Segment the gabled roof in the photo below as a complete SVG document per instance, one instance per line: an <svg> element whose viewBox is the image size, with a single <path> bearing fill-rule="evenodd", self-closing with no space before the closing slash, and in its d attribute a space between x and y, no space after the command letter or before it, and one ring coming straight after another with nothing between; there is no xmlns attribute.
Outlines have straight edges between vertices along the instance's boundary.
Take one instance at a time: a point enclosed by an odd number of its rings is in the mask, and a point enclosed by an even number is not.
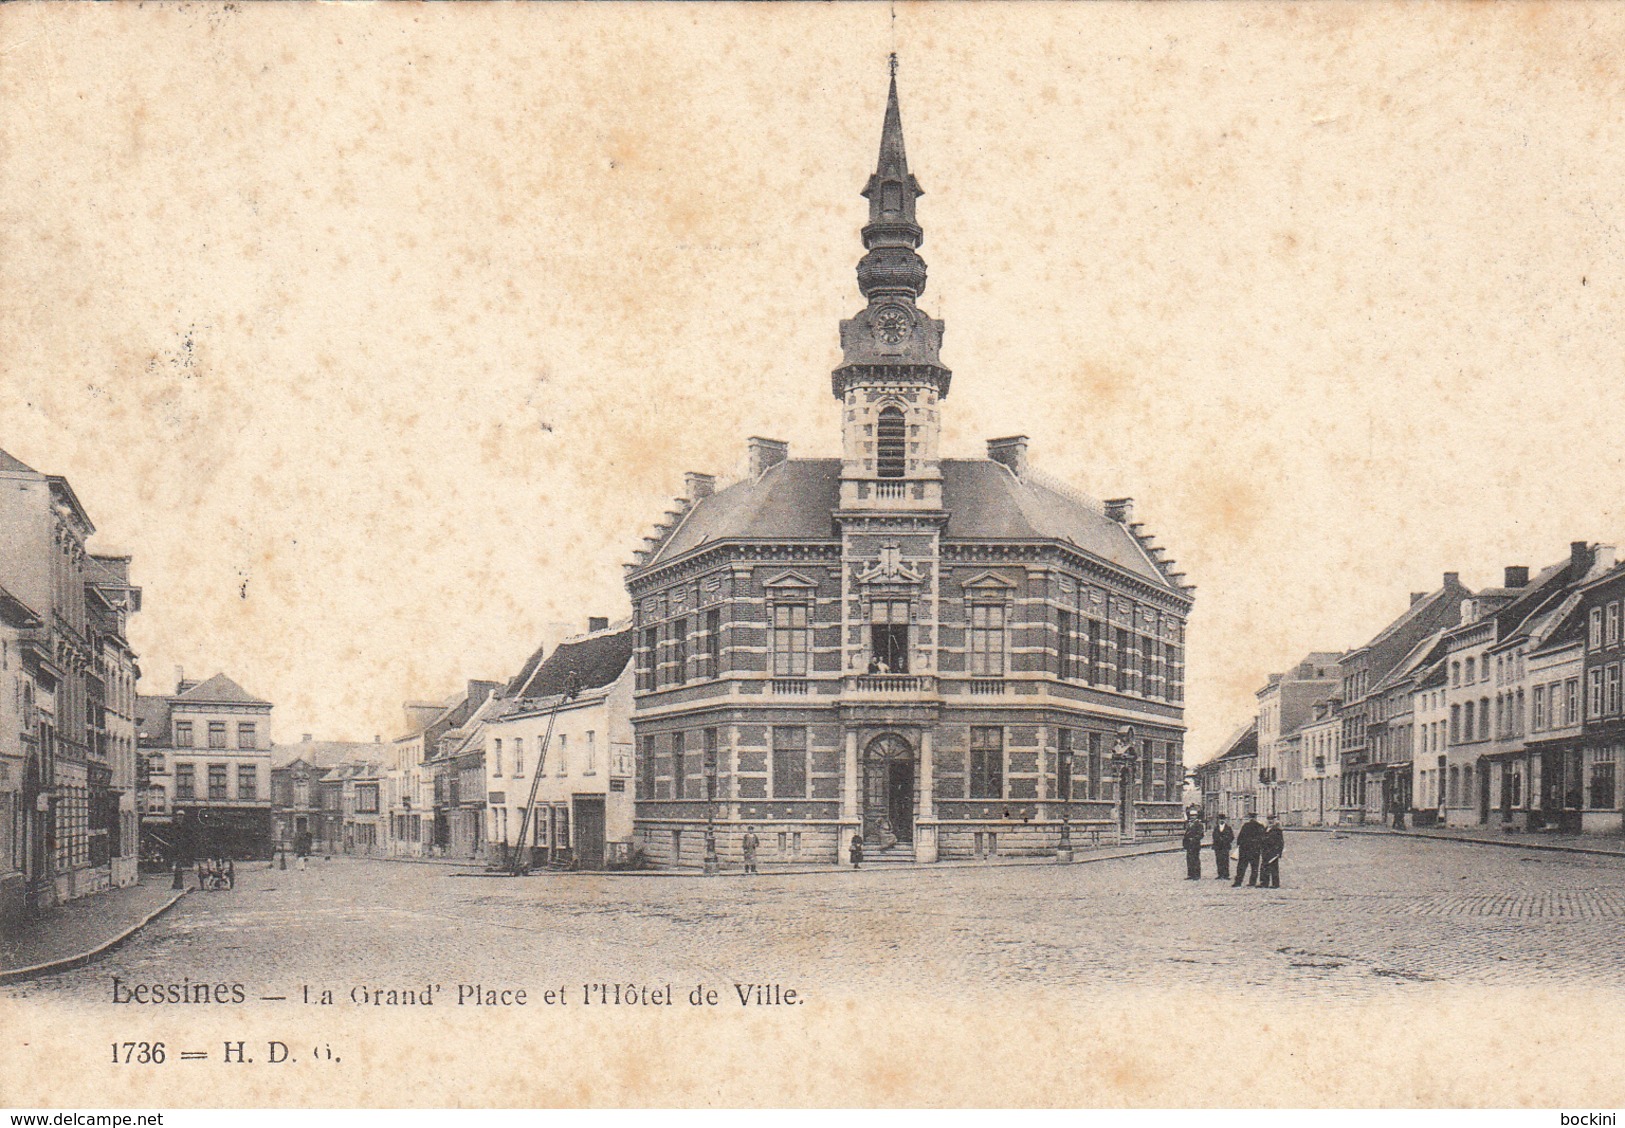
<svg viewBox="0 0 1625 1128"><path fill-rule="evenodd" d="M273 744L271 750L271 762L273 769L285 767L302 760L315 767L330 768L351 758L359 759L370 753L375 752L378 746L371 742L313 741Z"/></svg>
<svg viewBox="0 0 1625 1128"><path fill-rule="evenodd" d="M255 697L223 674L219 673L175 696L172 700L176 703L271 705L271 703Z"/></svg>
<svg viewBox="0 0 1625 1128"><path fill-rule="evenodd" d="M1408 679L1419 676L1441 648L1447 631L1440 629L1423 639L1383 677L1371 691L1373 695L1394 688Z"/></svg>
<svg viewBox="0 0 1625 1128"><path fill-rule="evenodd" d="M167 745L170 734L170 697L138 694L136 701L136 713L138 742Z"/></svg>
<svg viewBox="0 0 1625 1128"><path fill-rule="evenodd" d="M1056 540L1065 542L1140 579L1171 591L1182 590L1165 576L1132 531L1121 522L1028 476L1023 480L1001 463L984 459L966 460L944 459L941 463L944 508L950 514L943 536L951 540ZM697 501L641 568L654 567L713 542L733 540L834 540L834 511L839 508L841 462L837 459L789 459L755 478L735 483Z"/></svg>
<svg viewBox="0 0 1625 1128"><path fill-rule="evenodd" d="M39 472L19 460L4 450L0 448L0 472L25 473L37 474Z"/></svg>
<svg viewBox="0 0 1625 1128"><path fill-rule="evenodd" d="M561 642L521 687L515 699L528 700L550 697L563 693L573 672L581 691L589 691L610 685L622 674L631 658L633 649L633 632L630 626L618 624L615 629Z"/></svg>
<svg viewBox="0 0 1625 1128"><path fill-rule="evenodd" d="M1239 759L1258 755L1258 746L1257 717L1236 730L1225 743L1219 753L1198 767L1206 766L1226 760Z"/></svg>
<svg viewBox="0 0 1625 1128"><path fill-rule="evenodd" d="M17 629L30 629L40 626L42 621L39 615L25 603L0 586L0 621Z"/></svg>

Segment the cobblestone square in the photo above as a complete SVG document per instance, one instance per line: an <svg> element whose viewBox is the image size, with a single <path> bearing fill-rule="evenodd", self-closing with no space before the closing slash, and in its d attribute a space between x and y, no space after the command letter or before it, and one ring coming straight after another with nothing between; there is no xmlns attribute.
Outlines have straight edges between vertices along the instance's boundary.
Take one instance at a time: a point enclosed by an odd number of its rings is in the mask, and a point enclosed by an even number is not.
<svg viewBox="0 0 1625 1128"><path fill-rule="evenodd" d="M275 995L306 984L398 986L426 981L548 984L599 981L781 982L833 994L882 988L952 994L990 986L1004 990L1261 989L1260 996L1360 998L1424 989L1429 983L1618 988L1625 979L1625 859L1382 837L1301 833L1290 836L1281 890L1237 889L1214 879L1209 855L1203 882L1185 881L1181 854L1163 854L1074 865L1014 865L722 877L546 875L520 879L461 876L455 867L341 859L314 861L307 872L243 867L234 892L193 893L128 944L89 966L6 988L14 997L105 1001L113 976L129 981L219 977Z"/></svg>

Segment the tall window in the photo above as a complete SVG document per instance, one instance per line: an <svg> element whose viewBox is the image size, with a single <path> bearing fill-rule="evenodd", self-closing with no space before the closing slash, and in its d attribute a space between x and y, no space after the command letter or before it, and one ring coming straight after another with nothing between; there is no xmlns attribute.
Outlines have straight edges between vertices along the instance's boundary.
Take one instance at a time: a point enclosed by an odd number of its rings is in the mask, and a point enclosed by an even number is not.
<svg viewBox="0 0 1625 1128"><path fill-rule="evenodd" d="M1003 729L998 727L972 727L971 732L970 769L970 799L1003 799Z"/></svg>
<svg viewBox="0 0 1625 1128"><path fill-rule="evenodd" d="M1621 606L1619 602L1610 602L1606 608L1605 629L1604 640L1606 645L1614 645L1620 641L1621 625Z"/></svg>
<svg viewBox="0 0 1625 1128"><path fill-rule="evenodd" d="M257 769L252 765L238 765L237 792L238 801L253 801L257 799Z"/></svg>
<svg viewBox="0 0 1625 1128"><path fill-rule="evenodd" d="M806 728L798 726L774 726L772 732L772 793L775 798L805 798L807 790L807 770L806 757L807 743Z"/></svg>
<svg viewBox="0 0 1625 1128"><path fill-rule="evenodd" d="M358 784L355 788L356 813L375 814L379 812L379 790L377 784Z"/></svg>
<svg viewBox="0 0 1625 1128"><path fill-rule="evenodd" d="M713 608L706 613L705 628L705 652L704 661L705 667L704 676L714 678L721 676L721 610Z"/></svg>
<svg viewBox="0 0 1625 1128"><path fill-rule="evenodd" d="M656 761L655 754L655 738L651 735L644 735L641 742L641 757L638 765L640 780L639 786L642 798L649 799L655 798Z"/></svg>
<svg viewBox="0 0 1625 1128"><path fill-rule="evenodd" d="M871 651L879 672L904 673L908 672L910 607L908 600L875 599L871 611Z"/></svg>
<svg viewBox="0 0 1625 1128"><path fill-rule="evenodd" d="M513 759L513 767L512 772L513 776L517 777L525 775L523 738L516 737L512 739Z"/></svg>
<svg viewBox="0 0 1625 1128"><path fill-rule="evenodd" d="M208 797L210 801L224 801L228 798L227 789L227 766L223 764L209 764L208 769Z"/></svg>
<svg viewBox="0 0 1625 1128"><path fill-rule="evenodd" d="M970 653L972 675L1002 676L1005 666L1005 606L1001 603L981 603L971 605Z"/></svg>
<svg viewBox="0 0 1625 1128"><path fill-rule="evenodd" d="M1121 692L1126 692L1130 689L1131 671L1130 646L1130 636L1128 631L1120 628L1115 631L1116 639L1116 659L1117 665L1116 688Z"/></svg>
<svg viewBox="0 0 1625 1128"><path fill-rule="evenodd" d="M637 681L639 691L650 691L657 687L657 667L659 643L659 632L657 627L648 627L642 633L643 645L639 648Z"/></svg>
<svg viewBox="0 0 1625 1128"><path fill-rule="evenodd" d="M1469 700L1464 706L1463 715L1463 728L1462 741L1467 742L1474 740L1476 728L1475 723L1475 703Z"/></svg>
<svg viewBox="0 0 1625 1128"><path fill-rule="evenodd" d="M212 749L226 749L226 723L222 721L208 721L208 746Z"/></svg>
<svg viewBox="0 0 1625 1128"><path fill-rule="evenodd" d="M685 778L686 770L685 733L679 731L672 734L672 753L673 799L685 799L686 782Z"/></svg>
<svg viewBox="0 0 1625 1128"><path fill-rule="evenodd" d="M590 774L596 772L596 755L595 730L587 730L586 736L584 773Z"/></svg>
<svg viewBox="0 0 1625 1128"><path fill-rule="evenodd" d="M178 748L189 748L194 747L193 725L191 721L176 720L175 725L175 743Z"/></svg>
<svg viewBox="0 0 1625 1128"><path fill-rule="evenodd" d="M906 428L903 412L894 406L883 409L879 416L877 428L876 469L878 478L900 478L904 476L906 461Z"/></svg>
<svg viewBox="0 0 1625 1128"><path fill-rule="evenodd" d="M778 603L774 604L773 649L774 675L782 677L807 675L810 646L809 610L806 603Z"/></svg>
<svg viewBox="0 0 1625 1128"><path fill-rule="evenodd" d="M1139 796L1142 801L1151 801L1156 797L1154 793L1157 768L1155 752L1157 743L1148 740L1141 742L1140 750L1139 783Z"/></svg>
<svg viewBox="0 0 1625 1128"><path fill-rule="evenodd" d="M187 763L176 763L175 768L175 795L177 800L185 799L189 800L195 798L195 768L193 764Z"/></svg>
<svg viewBox="0 0 1625 1128"><path fill-rule="evenodd" d="M237 748L242 749L256 749L256 725L252 722L239 722L237 726Z"/></svg>
<svg viewBox="0 0 1625 1128"><path fill-rule="evenodd" d="M1567 679L1565 686L1565 723L1570 726L1580 723L1579 694L1579 678Z"/></svg>
<svg viewBox="0 0 1625 1128"><path fill-rule="evenodd" d="M1536 686L1533 690L1532 704L1533 708L1532 727L1534 731L1543 731L1546 727L1545 700L1545 686Z"/></svg>
<svg viewBox="0 0 1625 1128"><path fill-rule="evenodd" d="M1620 664L1616 663L1606 667L1605 681L1606 687L1605 712L1609 715L1615 715L1621 713L1621 693L1622 689Z"/></svg>
<svg viewBox="0 0 1625 1128"><path fill-rule="evenodd" d="M1057 678L1066 679L1074 676L1073 649L1073 617L1070 611L1063 609L1058 609L1057 614L1056 672Z"/></svg>
<svg viewBox="0 0 1625 1128"><path fill-rule="evenodd" d="M1599 649L1602 644L1602 638L1603 608L1595 607L1590 610L1589 617L1588 646L1591 650Z"/></svg>
<svg viewBox="0 0 1625 1128"><path fill-rule="evenodd" d="M1461 739L1460 729L1461 725L1461 706L1453 704L1450 708L1450 743L1459 743Z"/></svg>
<svg viewBox="0 0 1625 1128"><path fill-rule="evenodd" d="M1103 760L1103 738L1101 733L1092 731L1088 735L1088 799L1097 800L1105 797L1104 767Z"/></svg>
<svg viewBox="0 0 1625 1128"><path fill-rule="evenodd" d="M1465 659L1464 678L1465 683L1470 684L1476 682L1475 669L1475 657L1469 657Z"/></svg>
<svg viewBox="0 0 1625 1128"><path fill-rule="evenodd" d="M1589 806L1593 809L1609 810L1615 807L1615 776L1614 749L1589 749L1587 754L1590 759Z"/></svg>
<svg viewBox="0 0 1625 1128"><path fill-rule="evenodd" d="M673 676L676 683L680 684L686 681L688 676L688 630L689 622L686 617L676 619L672 626L672 649L671 656L673 668Z"/></svg>
<svg viewBox="0 0 1625 1128"><path fill-rule="evenodd" d="M568 735L560 733L558 739L558 745L555 751L556 769L556 775L563 776L568 773ZM545 753L545 749L538 745L539 762L537 766L538 773L545 770L545 765L540 762Z"/></svg>
<svg viewBox="0 0 1625 1128"><path fill-rule="evenodd" d="M1102 633L1101 624L1092 619L1086 619L1082 622L1080 645L1083 651L1083 657L1086 664L1085 679L1092 684L1099 683L1102 679L1102 664L1101 657Z"/></svg>
<svg viewBox="0 0 1625 1128"><path fill-rule="evenodd" d="M705 798L709 801L717 799L718 767L718 729L708 727L704 732L704 747L702 767L705 793Z"/></svg>
<svg viewBox="0 0 1625 1128"><path fill-rule="evenodd" d="M1595 718L1602 716L1603 712L1603 670L1599 667L1588 671L1588 717Z"/></svg>
<svg viewBox="0 0 1625 1128"><path fill-rule="evenodd" d="M1066 728L1060 728L1057 737L1056 798L1064 803L1072 798L1073 756L1073 731Z"/></svg>

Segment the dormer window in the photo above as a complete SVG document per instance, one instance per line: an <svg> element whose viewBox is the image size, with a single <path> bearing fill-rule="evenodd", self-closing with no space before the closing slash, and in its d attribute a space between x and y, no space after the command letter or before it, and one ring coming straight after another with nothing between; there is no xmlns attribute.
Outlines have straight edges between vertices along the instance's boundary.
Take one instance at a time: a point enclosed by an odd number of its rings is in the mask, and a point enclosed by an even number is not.
<svg viewBox="0 0 1625 1128"><path fill-rule="evenodd" d="M879 478L900 478L904 476L906 463L906 429L903 412L894 406L882 410L878 418L876 471Z"/></svg>

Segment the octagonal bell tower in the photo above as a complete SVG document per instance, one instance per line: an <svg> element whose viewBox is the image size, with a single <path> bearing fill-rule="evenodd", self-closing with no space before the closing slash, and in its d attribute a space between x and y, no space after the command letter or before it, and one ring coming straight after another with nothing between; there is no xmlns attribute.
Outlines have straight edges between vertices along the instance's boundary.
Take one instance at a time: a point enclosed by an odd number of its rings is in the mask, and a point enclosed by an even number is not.
<svg viewBox="0 0 1625 1128"><path fill-rule="evenodd" d="M942 507L939 453L940 405L948 393L951 373L938 358L944 326L917 307L926 285L926 265L917 253L924 234L916 219L916 200L923 192L907 165L898 99L894 56L877 166L862 193L869 201L869 218L861 233L866 251L857 268L858 285L868 304L855 316L840 323L843 360L832 376L832 392L842 403L843 453L841 483L842 510L935 511Z"/></svg>

